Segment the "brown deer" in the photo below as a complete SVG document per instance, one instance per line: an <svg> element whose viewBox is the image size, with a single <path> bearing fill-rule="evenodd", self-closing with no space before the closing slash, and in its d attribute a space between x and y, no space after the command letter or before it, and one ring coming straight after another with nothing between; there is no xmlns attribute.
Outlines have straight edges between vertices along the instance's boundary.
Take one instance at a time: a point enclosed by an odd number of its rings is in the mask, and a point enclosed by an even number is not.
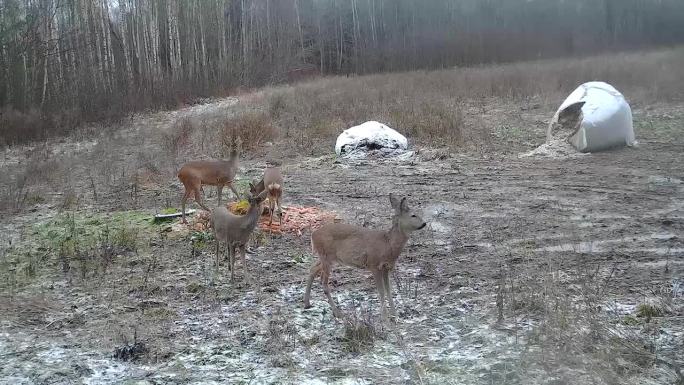
<svg viewBox="0 0 684 385"><path fill-rule="evenodd" d="M423 219L413 213L408 206L406 198L398 199L391 193L389 199L394 212L391 229L387 231L381 231L340 223L328 224L314 231L311 236L312 252L320 257L311 268L306 287L304 298L304 308L310 308L310 293L313 280L320 274L324 293L336 317L342 316L331 295L329 281L332 265L337 262L350 266L369 270L373 275L378 293L383 318L387 320L387 312L385 306L385 295L388 299L391 316L396 314L390 289L389 272L394 269L397 260L408 239L411 232L424 228L426 224Z"/></svg>
<svg viewBox="0 0 684 385"><path fill-rule="evenodd" d="M219 254L220 242L225 242L228 248L229 262L229 266L231 274L231 282L234 278L234 271L235 253L239 252L240 254L246 280L250 280L245 260L245 249L250 236L257 225L261 212L261 203L265 200L266 192L257 193L253 184L250 183L250 193L247 198L250 206L246 214L241 216L230 213L226 207L222 206L216 208L212 211L211 220L211 224L216 240L216 267L219 268Z"/></svg>
<svg viewBox="0 0 684 385"><path fill-rule="evenodd" d="M182 217L182 222L187 223L185 216L185 206L188 198L193 195L196 202L205 210L211 211L202 201L201 195L203 185L208 185L217 186L218 200L218 205L221 205L222 190L224 186L228 186L239 200L240 196L234 187L233 182L237 172L239 164L239 152L235 146L230 152L230 156L228 160L216 160L194 161L184 164L178 172L178 178L184 184L185 191L181 201Z"/></svg>
<svg viewBox="0 0 684 385"><path fill-rule="evenodd" d="M278 210L280 223L282 226L282 209L280 204L280 200L283 192L283 177L279 166L267 166L261 181L255 186L257 193L260 193L265 190L269 200L269 213L270 217L269 222L269 227L272 223L276 205Z"/></svg>

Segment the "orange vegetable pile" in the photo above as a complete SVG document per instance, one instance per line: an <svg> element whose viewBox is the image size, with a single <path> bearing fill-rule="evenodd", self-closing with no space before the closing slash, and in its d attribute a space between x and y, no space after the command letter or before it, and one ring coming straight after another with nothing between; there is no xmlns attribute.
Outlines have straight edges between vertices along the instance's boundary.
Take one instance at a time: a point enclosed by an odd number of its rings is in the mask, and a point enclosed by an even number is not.
<svg viewBox="0 0 684 385"><path fill-rule="evenodd" d="M264 211L259 221L258 225L261 230L273 233L291 233L301 237L304 230L309 229L312 231L327 223L333 222L337 217L335 213L325 211L315 207L288 206L287 209L283 209L282 224L281 226L277 213L273 218L273 223L269 226L269 221L268 206L264 205ZM205 211L201 211L194 216L191 226L192 230L201 231L210 229L210 213ZM243 205L238 202L232 202L226 206L233 213L239 215L244 215L245 211Z"/></svg>
<svg viewBox="0 0 684 385"><path fill-rule="evenodd" d="M300 237L305 229L314 230L327 223L333 222L337 218L334 212L327 212L315 207L307 207L289 206L287 210L283 210L282 225L280 225L278 216L274 214L273 223L269 227L269 215L262 216L259 223L259 228L263 230L278 233L286 232L295 234Z"/></svg>

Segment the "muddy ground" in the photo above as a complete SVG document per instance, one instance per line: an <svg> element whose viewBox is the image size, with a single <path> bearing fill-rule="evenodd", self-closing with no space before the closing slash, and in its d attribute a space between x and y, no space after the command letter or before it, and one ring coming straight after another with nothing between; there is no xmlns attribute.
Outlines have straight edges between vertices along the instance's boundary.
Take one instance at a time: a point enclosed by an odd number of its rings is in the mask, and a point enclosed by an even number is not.
<svg viewBox="0 0 684 385"><path fill-rule="evenodd" d="M416 156L396 160L338 160L331 156L307 157L282 149L286 179L285 205L313 205L335 212L346 221L370 227L390 227L388 192L404 194L430 225L410 238L392 280L398 311L397 324L382 324L370 274L341 267L333 272L332 289L347 318L334 320L319 284L314 284L312 309L302 310L303 282L312 260L307 232L302 236L257 234L247 262L256 282L247 284L238 265L237 282L230 283L225 265L217 273L212 265L213 241L206 234L173 230L146 220L158 211L178 204L181 189L172 172L183 160L207 154L199 144L177 156L163 155L164 135L181 116L210 119L241 109L238 99L227 99L178 111L136 116L103 134L95 129L64 141L3 150L2 172L14 183L22 172L40 176L16 195L22 208L8 209L2 221L0 348L0 383L13 384L184 384L239 383L249 384L573 384L618 383L651 384L682 383L684 331L684 141L676 134L684 128L684 109L665 105L634 109L639 147L562 159L517 157L543 141L545 109L530 113L507 107L531 140L521 143L519 133L500 128L493 137L512 142L510 151L451 153L420 144ZM243 157L240 180L257 178L272 149L268 146ZM212 205L216 200L214 189L204 188Z"/></svg>

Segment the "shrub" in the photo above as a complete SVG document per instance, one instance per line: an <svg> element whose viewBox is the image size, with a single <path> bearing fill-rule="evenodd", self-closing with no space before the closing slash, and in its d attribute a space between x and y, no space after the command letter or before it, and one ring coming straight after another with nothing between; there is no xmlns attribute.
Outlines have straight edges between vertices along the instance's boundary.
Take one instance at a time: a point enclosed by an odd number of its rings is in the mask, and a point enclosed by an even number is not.
<svg viewBox="0 0 684 385"><path fill-rule="evenodd" d="M177 157L182 149L188 146L191 142L191 135L195 130L195 126L189 118L185 117L177 120L170 131L162 134L165 150L174 157Z"/></svg>
<svg viewBox="0 0 684 385"><path fill-rule="evenodd" d="M275 138L276 131L268 114L261 112L246 112L246 113L238 115L229 119L224 122L221 132L221 140L224 154L228 154L234 143L237 137L241 146L246 150L253 150L266 142L271 141Z"/></svg>

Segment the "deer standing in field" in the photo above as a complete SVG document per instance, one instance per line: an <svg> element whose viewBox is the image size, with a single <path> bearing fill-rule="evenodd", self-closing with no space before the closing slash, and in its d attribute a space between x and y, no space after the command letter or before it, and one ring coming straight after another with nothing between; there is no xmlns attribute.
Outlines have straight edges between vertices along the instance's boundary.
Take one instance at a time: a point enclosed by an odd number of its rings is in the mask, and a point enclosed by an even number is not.
<svg viewBox="0 0 684 385"><path fill-rule="evenodd" d="M235 253L239 252L240 254L246 280L249 280L248 272L245 260L246 246L250 236L257 224L261 214L261 203L265 200L266 192L257 193L253 184L250 183L250 193L247 198L250 205L249 209L245 215L236 215L231 213L226 207L222 206L216 208L212 211L211 218L211 224L216 240L216 266L218 270L220 260L219 255L220 242L226 243L228 249L229 261L229 266L231 274L231 282L234 278L234 271Z"/></svg>
<svg viewBox="0 0 684 385"><path fill-rule="evenodd" d="M311 268L307 282L304 298L304 308L310 308L310 293L313 280L320 274L324 293L336 317L342 316L331 295L329 284L329 280L332 267L336 261L346 265L369 270L373 275L378 293L383 319L387 319L387 311L385 307L385 295L388 299L390 314L394 317L396 313L390 289L389 272L394 269L397 260L411 232L424 228L426 224L420 217L412 213L405 197L400 200L391 193L389 199L394 212L391 229L387 231L381 231L340 223L328 224L314 231L311 236L312 250L319 258Z"/></svg>
<svg viewBox="0 0 684 385"><path fill-rule="evenodd" d="M210 185L217 186L218 200L218 204L220 207L223 187L227 185L239 200L240 196L234 187L233 182L237 172L239 164L239 151L236 146L231 150L229 160L217 160L195 161L189 162L183 165L178 173L178 178L184 184L185 191L181 201L182 217L182 222L187 223L185 216L185 206L188 198L193 195L196 202L205 210L211 211L202 201L201 195L202 191L202 185Z"/></svg>
<svg viewBox="0 0 684 385"><path fill-rule="evenodd" d="M269 222L269 226L271 226L276 206L278 211L280 224L282 225L282 209L280 204L280 200L283 192L283 177L279 166L267 166L263 178L256 186L256 191L259 193L265 190L267 192L267 196L269 200L269 213L270 217Z"/></svg>

